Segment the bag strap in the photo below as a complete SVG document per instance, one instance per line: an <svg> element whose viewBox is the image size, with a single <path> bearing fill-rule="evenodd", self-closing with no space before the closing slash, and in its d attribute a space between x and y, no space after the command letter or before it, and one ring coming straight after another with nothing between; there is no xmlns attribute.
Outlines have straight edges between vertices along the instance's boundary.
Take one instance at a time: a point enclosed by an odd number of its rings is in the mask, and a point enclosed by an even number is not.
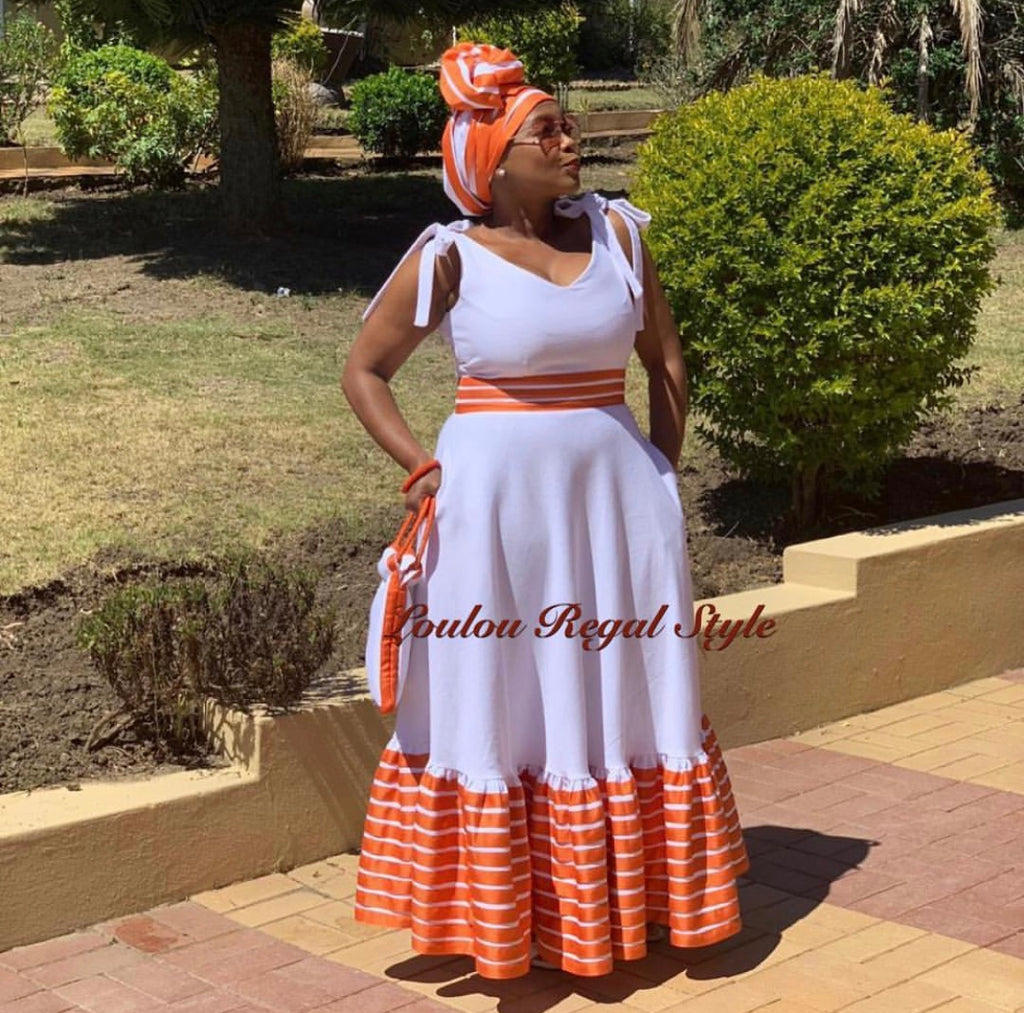
<svg viewBox="0 0 1024 1013"><path fill-rule="evenodd" d="M408 512L391 546L395 553L389 557L387 564L390 570L394 571L401 568L406 575L406 581L422 574L422 558L433 528L436 509L435 496L429 493L422 498L417 513ZM403 560L410 555L414 558L407 566L403 565Z"/></svg>

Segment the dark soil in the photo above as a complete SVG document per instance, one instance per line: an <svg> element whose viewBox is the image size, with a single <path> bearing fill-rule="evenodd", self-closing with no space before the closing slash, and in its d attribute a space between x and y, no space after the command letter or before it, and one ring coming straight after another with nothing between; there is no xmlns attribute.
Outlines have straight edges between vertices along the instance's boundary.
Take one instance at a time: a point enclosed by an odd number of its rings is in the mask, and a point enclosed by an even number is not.
<svg viewBox="0 0 1024 1013"><path fill-rule="evenodd" d="M127 732L98 750L84 748L92 727L105 715L117 709L119 701L74 640L74 622L83 611L96 608L110 590L134 581L189 575L189 566L180 562L131 559L107 555L70 570L59 579L0 598L0 793L65 783L71 789L79 778L139 777L173 770L224 765L216 755L165 756L146 735ZM1024 395L922 424L908 452L890 467L878 505L845 501L818 536L1024 497ZM716 465L699 471L684 466L680 486L690 534L691 566L696 598L706 598L779 582L784 539L777 521L786 504L785 490L751 486L732 477L726 468ZM274 561L319 570L318 602L339 609L335 652L316 677L362 665L369 604L377 584L376 563L385 543L348 540L337 524L328 524L279 540L270 552ZM394 509L381 518L381 531L396 531L403 514ZM365 685L354 679L348 689L364 693Z"/></svg>

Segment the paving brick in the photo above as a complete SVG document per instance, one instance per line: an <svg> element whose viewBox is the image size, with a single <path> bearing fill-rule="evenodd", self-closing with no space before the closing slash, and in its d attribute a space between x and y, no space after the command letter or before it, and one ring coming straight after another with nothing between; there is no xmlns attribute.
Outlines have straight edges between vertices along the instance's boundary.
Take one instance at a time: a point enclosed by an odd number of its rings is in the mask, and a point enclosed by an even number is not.
<svg viewBox="0 0 1024 1013"><path fill-rule="evenodd" d="M835 941L826 944L819 948L820 952L828 956L850 962L862 962L892 951L916 939L926 937L927 933L923 929L892 922L875 920L872 924Z"/></svg>
<svg viewBox="0 0 1024 1013"><path fill-rule="evenodd" d="M171 905L158 907L146 912L152 918L190 936L195 940L207 940L234 931L237 927L231 918L189 901L184 901Z"/></svg>
<svg viewBox="0 0 1024 1013"><path fill-rule="evenodd" d="M209 986L207 982L175 966L156 960L152 960L109 972L108 976L165 1002L171 1002L186 998L208 990Z"/></svg>
<svg viewBox="0 0 1024 1013"><path fill-rule="evenodd" d="M977 776L1002 769L1013 762L1002 758L986 756L978 753L972 753L964 757L932 769L933 773L950 778L968 781Z"/></svg>
<svg viewBox="0 0 1024 1013"><path fill-rule="evenodd" d="M898 720L884 727L885 732L891 735L902 736L910 738L919 737L924 733L948 726L951 722L948 717L938 716L934 710Z"/></svg>
<svg viewBox="0 0 1024 1013"><path fill-rule="evenodd" d="M925 809L939 809L949 812L993 793L992 789L969 783L959 782L953 784L949 784L932 792L919 797L916 804Z"/></svg>
<svg viewBox="0 0 1024 1013"><path fill-rule="evenodd" d="M1004 1009L981 1001L960 997L935 1008L934 1013L1005 1013Z"/></svg>
<svg viewBox="0 0 1024 1013"><path fill-rule="evenodd" d="M224 959L207 963L192 969L192 973L198 977L213 984L234 986L237 982L263 974L290 963L307 958L309 954L296 947L275 940L265 945L235 953Z"/></svg>
<svg viewBox="0 0 1024 1013"><path fill-rule="evenodd" d="M10 1001L0 1001L0 1013L61 1013L75 1008L71 1001L67 1000L53 992L46 990L39 990Z"/></svg>
<svg viewBox="0 0 1024 1013"><path fill-rule="evenodd" d="M306 959L285 965L273 972L276 977L316 986L332 992L336 996L344 996L360 992L377 984L379 979L375 977L337 962L316 957L307 957Z"/></svg>
<svg viewBox="0 0 1024 1013"><path fill-rule="evenodd" d="M948 688L948 692L964 698L973 698L992 693L1005 688L1005 681L995 676L971 681Z"/></svg>
<svg viewBox="0 0 1024 1013"><path fill-rule="evenodd" d="M1001 925L1013 930L1024 930L1024 904L1018 901L1006 904L994 904L986 900L979 900L964 891L935 902L956 917L965 916Z"/></svg>
<svg viewBox="0 0 1024 1013"><path fill-rule="evenodd" d="M303 888L267 900L233 910L229 916L239 923L250 926L258 926L300 913L308 909L324 903L323 897L314 891Z"/></svg>
<svg viewBox="0 0 1024 1013"><path fill-rule="evenodd" d="M222 891L216 889L201 892L190 896L188 900L216 912L221 913L227 912L236 906Z"/></svg>
<svg viewBox="0 0 1024 1013"><path fill-rule="evenodd" d="M354 921L354 908L352 904L341 900L329 900L302 912L301 917L306 919L351 935L355 927L363 925Z"/></svg>
<svg viewBox="0 0 1024 1013"><path fill-rule="evenodd" d="M827 889L827 880L822 877L810 875L788 868L773 864L760 857L752 861L748 876L751 881L765 884L788 893L800 894L813 890Z"/></svg>
<svg viewBox="0 0 1024 1013"><path fill-rule="evenodd" d="M693 997L666 1007L663 1013L744 1013L762 1008L781 998L767 986L758 987L747 982L732 982L698 997Z"/></svg>
<svg viewBox="0 0 1024 1013"><path fill-rule="evenodd" d="M43 986L51 988L80 979L87 978L134 964L146 959L142 953L122 944L114 942L105 946L79 953L64 959L26 969L25 975Z"/></svg>
<svg viewBox="0 0 1024 1013"><path fill-rule="evenodd" d="M101 934L91 931L79 931L31 944L18 947L0 953L0 966L15 970L27 968L64 959L86 951L108 945L108 940Z"/></svg>
<svg viewBox="0 0 1024 1013"><path fill-rule="evenodd" d="M260 926L261 930L274 937L297 946L311 953L325 954L358 941L359 937L300 916L294 916Z"/></svg>
<svg viewBox="0 0 1024 1013"><path fill-rule="evenodd" d="M1017 762L1010 765L984 773L976 775L975 779L977 783L1009 792L1024 793L1024 762Z"/></svg>
<svg viewBox="0 0 1024 1013"><path fill-rule="evenodd" d="M869 852L871 847L862 839L863 828L842 823L833 833L826 835L812 835L793 841L787 845L789 849L827 857L834 857L848 852L857 854L855 861L843 861L846 865L858 864ZM852 830L859 831L853 834Z"/></svg>
<svg viewBox="0 0 1024 1013"><path fill-rule="evenodd" d="M915 977L972 950L973 946L968 942L928 932L883 953L871 956L863 961L869 969L891 974L896 981L901 974L906 978Z"/></svg>
<svg viewBox="0 0 1024 1013"><path fill-rule="evenodd" d="M270 937L256 929L236 928L235 931L203 941L169 951L161 955L161 961L191 971L210 963L215 963L232 959L236 954L269 944Z"/></svg>
<svg viewBox="0 0 1024 1013"><path fill-rule="evenodd" d="M850 871L851 865L826 857L812 854L792 848L782 847L766 852L758 856L758 866L763 861L825 880L836 879Z"/></svg>
<svg viewBox="0 0 1024 1013"><path fill-rule="evenodd" d="M318 884L323 881L342 874L336 866L324 860L320 860L295 867L285 873L286 877L299 885L318 890Z"/></svg>
<svg viewBox="0 0 1024 1013"><path fill-rule="evenodd" d="M353 997L338 999L327 1005L319 1007L309 1013L375 1013L387 1013L392 1010L401 1009L405 1011L424 1000L413 992L393 984L384 982L377 984ZM442 1010L447 1008L436 1002L436 1008Z"/></svg>
<svg viewBox="0 0 1024 1013"><path fill-rule="evenodd" d="M844 1013L922 1013L927 1010L931 1010L944 1001L956 998L955 994L946 989L920 981L907 981L844 1008Z"/></svg>
<svg viewBox="0 0 1024 1013"><path fill-rule="evenodd" d="M881 892L851 902L849 906L856 910L882 919L897 920L910 911L948 896L948 889L945 885L930 883L926 881L915 880L908 883L903 883Z"/></svg>
<svg viewBox="0 0 1024 1013"><path fill-rule="evenodd" d="M231 983L232 989L255 1004L268 1007L276 1013L302 1013L335 1000L337 996L327 989L316 985L292 979L271 972L262 974L248 975Z"/></svg>
<svg viewBox="0 0 1024 1013"><path fill-rule="evenodd" d="M212 1013L234 1013L241 1006L246 1005L246 1001L240 996L217 988L168 1004L164 1009L165 1013Z"/></svg>
<svg viewBox="0 0 1024 1013"><path fill-rule="evenodd" d="M55 990L59 995L91 1013L152 1013L158 1005L151 996L104 976L100 975L80 979L63 985Z"/></svg>
<svg viewBox="0 0 1024 1013"><path fill-rule="evenodd" d="M826 900L832 904L843 906L851 906L856 902L900 885L900 880L894 876L878 873L865 869L854 869L841 878L826 885L821 893L806 894L821 900Z"/></svg>
<svg viewBox="0 0 1024 1013"><path fill-rule="evenodd" d="M948 901L939 901L912 910L901 915L901 921L935 933L940 933L976 946L989 946L1015 932L1012 928L949 909Z"/></svg>
<svg viewBox="0 0 1024 1013"><path fill-rule="evenodd" d="M299 888L294 880L282 873L274 873L220 888L219 893L236 907L246 906L292 892Z"/></svg>
<svg viewBox="0 0 1024 1013"><path fill-rule="evenodd" d="M1014 1010L1024 1004L1024 978L1020 961L1012 957L985 949L975 949L920 976L920 980L949 990L955 994L967 998L977 999L1003 1009Z"/></svg>
<svg viewBox="0 0 1024 1013"><path fill-rule="evenodd" d="M989 948L995 951L1010 956L1024 960L1024 931L1022 931L993 942L989 944Z"/></svg>
<svg viewBox="0 0 1024 1013"><path fill-rule="evenodd" d="M113 938L124 944L146 953L157 953L164 952L174 947L194 942L195 938L187 933L156 920L143 913L112 922L104 923L104 930L109 932Z"/></svg>
<svg viewBox="0 0 1024 1013"><path fill-rule="evenodd" d="M983 695L982 699L987 702L999 704L1004 704L1015 707L1024 708L1024 685L1012 685L1010 686L1005 686L994 691Z"/></svg>
<svg viewBox="0 0 1024 1013"><path fill-rule="evenodd" d="M0 969L0 1002L10 1001L21 997L39 989L39 984L30 978L12 970Z"/></svg>
<svg viewBox="0 0 1024 1013"><path fill-rule="evenodd" d="M802 958L798 956L781 964L759 971L746 979L745 984L757 989L776 993L782 998L780 1009L786 1009L790 1001L803 1003L817 1010L838 1010L864 997L868 991L841 977L823 977L800 969L796 962Z"/></svg>
<svg viewBox="0 0 1024 1013"><path fill-rule="evenodd" d="M934 778L924 787L917 783L911 783L905 778L891 773L898 769L887 765L880 765L874 768L852 775L843 780L843 785L885 798L890 798L895 803L943 787L949 783L947 779Z"/></svg>

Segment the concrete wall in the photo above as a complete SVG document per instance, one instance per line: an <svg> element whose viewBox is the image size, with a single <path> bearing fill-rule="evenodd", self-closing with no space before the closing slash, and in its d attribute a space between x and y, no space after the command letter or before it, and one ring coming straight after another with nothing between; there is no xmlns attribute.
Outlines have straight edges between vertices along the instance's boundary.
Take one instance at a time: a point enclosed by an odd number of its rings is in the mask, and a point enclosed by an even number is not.
<svg viewBox="0 0 1024 1013"><path fill-rule="evenodd" d="M82 782L79 792L60 787L0 795L0 950L44 939L96 922L352 849L360 840L369 786L383 746L393 729L393 717L383 717L367 696L337 696L330 684L318 687L294 713L273 717L263 707L246 716L208 701L206 722L233 766L132 781ZM788 547L784 552L784 583L695 603L715 606L723 619L746 619L763 605L759 619L776 623L770 638L737 637L726 650L701 651L703 704L724 749L784 735L1024 665L1024 499Z"/></svg>

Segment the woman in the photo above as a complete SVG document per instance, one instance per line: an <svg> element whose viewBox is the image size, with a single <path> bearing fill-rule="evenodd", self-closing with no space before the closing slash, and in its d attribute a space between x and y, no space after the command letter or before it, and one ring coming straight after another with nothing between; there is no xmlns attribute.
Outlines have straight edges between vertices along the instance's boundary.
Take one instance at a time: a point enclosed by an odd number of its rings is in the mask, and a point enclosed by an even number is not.
<svg viewBox="0 0 1024 1013"><path fill-rule="evenodd" d="M424 496L435 495L434 527L412 601L429 620L490 620L483 633L411 637L408 675L373 783L359 861L355 919L412 930L412 948L423 954L469 954L484 978L511 978L543 965L590 977L613 972L613 959L642 959L663 926L675 947L704 946L740 931L737 879L749 865L721 751L701 708L696 645L686 637L694 619L684 520L675 479L686 410L686 379L676 327L639 229L650 217L624 201L577 193L580 161L575 128L551 96L524 83L521 64L509 51L464 42L443 54L441 90L452 111L443 139L445 191L469 219L427 227L369 305L341 379L345 395L370 434L407 472L405 506L416 511ZM387 383L421 340L437 328L454 351L459 376L455 409L441 428L433 458L407 428ZM625 366L634 346L650 377L651 442L643 436L623 399Z"/></svg>

